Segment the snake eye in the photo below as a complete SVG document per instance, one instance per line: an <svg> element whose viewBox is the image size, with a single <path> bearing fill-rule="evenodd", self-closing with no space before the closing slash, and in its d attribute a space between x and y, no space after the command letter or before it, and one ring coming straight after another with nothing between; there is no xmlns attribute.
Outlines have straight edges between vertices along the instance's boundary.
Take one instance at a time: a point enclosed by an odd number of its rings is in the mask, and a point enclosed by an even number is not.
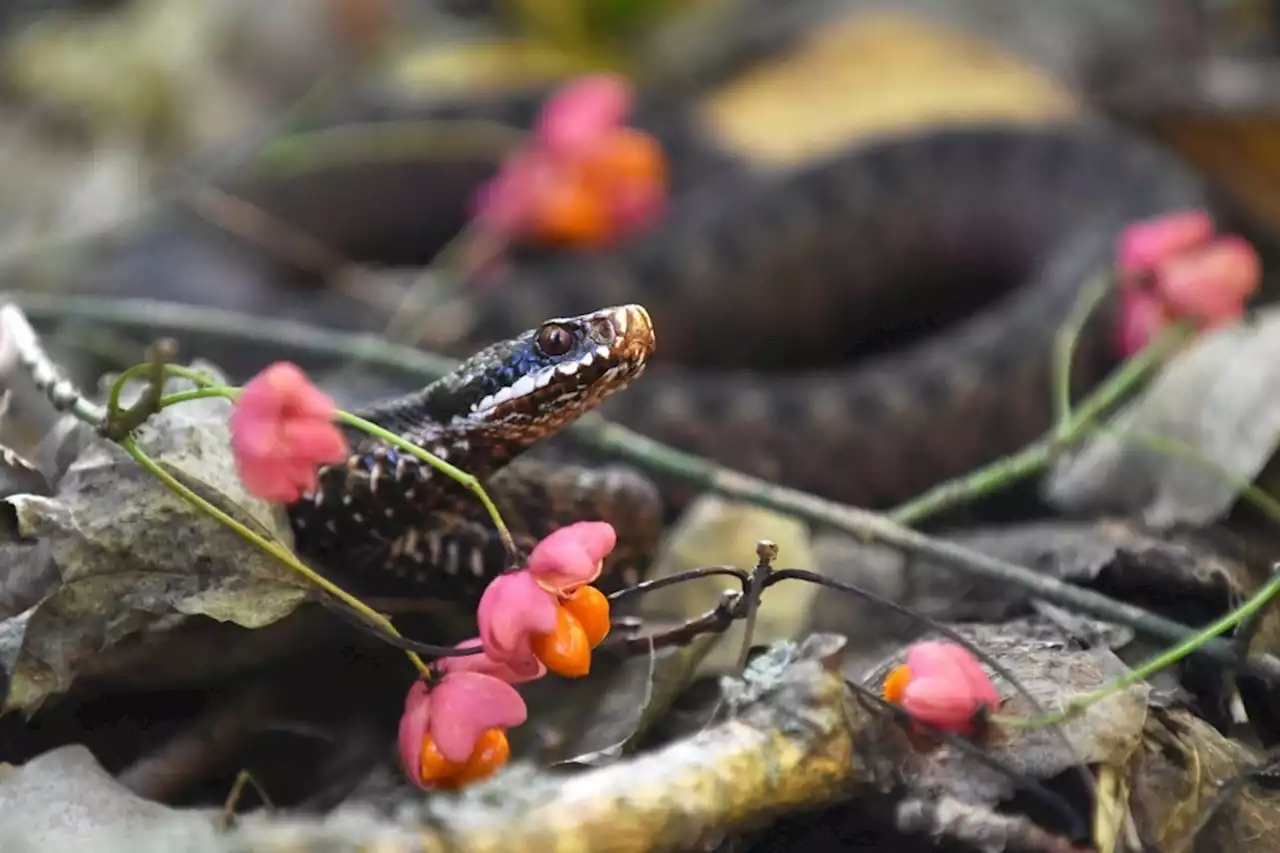
<svg viewBox="0 0 1280 853"><path fill-rule="evenodd" d="M573 345L574 338L570 330L563 326L556 324L548 324L539 329L536 340L537 347L546 355L554 357L566 354Z"/></svg>

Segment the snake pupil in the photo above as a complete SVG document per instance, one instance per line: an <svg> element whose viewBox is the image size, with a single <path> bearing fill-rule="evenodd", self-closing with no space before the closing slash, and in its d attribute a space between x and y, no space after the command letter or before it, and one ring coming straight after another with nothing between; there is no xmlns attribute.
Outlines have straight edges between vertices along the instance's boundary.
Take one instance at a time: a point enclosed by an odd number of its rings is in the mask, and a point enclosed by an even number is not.
<svg viewBox="0 0 1280 853"><path fill-rule="evenodd" d="M555 324L548 324L539 330L536 342L539 348L545 355L554 357L563 355L569 351L573 343L573 337L571 332L563 326Z"/></svg>

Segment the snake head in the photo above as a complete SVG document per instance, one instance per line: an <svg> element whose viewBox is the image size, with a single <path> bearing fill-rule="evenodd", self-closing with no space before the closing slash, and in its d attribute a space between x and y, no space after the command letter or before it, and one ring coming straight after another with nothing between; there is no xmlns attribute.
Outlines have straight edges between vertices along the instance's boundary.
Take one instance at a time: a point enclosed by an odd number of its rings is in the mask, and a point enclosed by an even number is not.
<svg viewBox="0 0 1280 853"><path fill-rule="evenodd" d="M603 309L578 316L551 319L511 339L491 345L472 356L432 386L428 406L435 411L453 411L452 427L475 428L487 433L491 428L519 444L531 443L552 434L595 407L608 395L625 387L642 372L655 346L653 326L647 311L641 305L631 304Z"/></svg>

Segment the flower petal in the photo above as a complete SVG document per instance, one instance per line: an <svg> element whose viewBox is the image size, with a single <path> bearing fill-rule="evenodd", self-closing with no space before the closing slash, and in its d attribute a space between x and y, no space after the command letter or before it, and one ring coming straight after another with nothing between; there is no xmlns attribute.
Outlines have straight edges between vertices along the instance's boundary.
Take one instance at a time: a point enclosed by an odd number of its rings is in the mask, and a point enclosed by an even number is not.
<svg viewBox="0 0 1280 853"><path fill-rule="evenodd" d="M622 123L632 109L632 91L626 80L620 76L609 74L594 74L579 78L560 88L545 104L535 130L538 143L558 156L572 158L588 153Z"/></svg>
<svg viewBox="0 0 1280 853"><path fill-rule="evenodd" d="M1125 228L1118 241L1117 252L1118 265L1123 272L1151 271L1158 264L1174 256L1203 245L1213 237L1215 223L1205 210L1188 210L1168 214L1132 224Z"/></svg>
<svg viewBox="0 0 1280 853"><path fill-rule="evenodd" d="M616 532L611 524L604 522L578 522L558 529L540 541L531 552L528 562L528 569L544 587L566 594L599 578L603 561L616 545Z"/></svg>
<svg viewBox="0 0 1280 853"><path fill-rule="evenodd" d="M289 471L268 461L264 462L253 457L237 458L237 472L247 492L267 501L278 503L291 503L299 499L305 490L291 475Z"/></svg>
<svg viewBox="0 0 1280 853"><path fill-rule="evenodd" d="M282 423L280 433L289 456L296 459L305 460L313 466L317 464L336 464L346 461L348 454L348 444L339 427L330 420L290 419Z"/></svg>
<svg viewBox="0 0 1280 853"><path fill-rule="evenodd" d="M511 667L523 675L532 676L538 667L530 647L532 635L553 632L556 625L557 607L551 595L541 587L527 569L502 575L489 584L481 598L476 611L480 637L488 656Z"/></svg>
<svg viewBox="0 0 1280 853"><path fill-rule="evenodd" d="M284 503L295 501L305 492L315 487L317 465L344 461L348 451L346 438L332 418L336 410L330 398L313 386L297 366L287 362L278 362L268 367L249 382L238 396L229 421L231 445L241 480L249 492L267 500Z"/></svg>
<svg viewBox="0 0 1280 853"><path fill-rule="evenodd" d="M1200 326L1211 326L1238 319L1244 315L1245 302L1259 288L1261 280L1261 264L1258 254L1248 242L1239 237L1223 237L1203 248L1172 259L1157 268L1157 287L1175 313L1196 320Z"/></svg>
<svg viewBox="0 0 1280 853"><path fill-rule="evenodd" d="M961 717L967 721L980 704L998 706L1000 696L982 665L973 654L959 644L944 642L921 642L913 645L908 651L906 664L910 677L900 691L902 707L919 719L957 731L968 730L956 728L955 719ZM909 703L912 696L916 697L913 708Z"/></svg>
<svg viewBox="0 0 1280 853"><path fill-rule="evenodd" d="M965 681L942 677L925 677L915 676L905 687L900 704L914 719L952 732L966 733L972 730L972 718L982 704L970 691Z"/></svg>
<svg viewBox="0 0 1280 853"><path fill-rule="evenodd" d="M445 676L431 691L431 712L428 724L428 730L442 756L450 762L466 762L470 757L484 731L495 728L506 729L523 724L527 718L527 709L519 693L507 683L493 677L474 672L455 672Z"/></svg>
<svg viewBox="0 0 1280 853"><path fill-rule="evenodd" d="M527 671L527 667L513 666L508 663L496 660L485 653L439 658L435 665L443 672L475 672L493 677L511 684L517 684L543 677L546 673L546 667L535 656L532 663L535 670L531 673ZM482 646L482 639L476 637L457 644L456 648L464 648Z"/></svg>
<svg viewBox="0 0 1280 853"><path fill-rule="evenodd" d="M1140 351L1153 341L1160 331L1172 322L1172 315L1158 296L1147 292L1135 291L1126 291L1121 294L1116 333L1116 348L1120 357L1126 358Z"/></svg>
<svg viewBox="0 0 1280 853"><path fill-rule="evenodd" d="M420 770L422 745L429 725L431 713L430 690L424 681L416 680L410 688L406 697L405 709L400 720L398 739L398 749L403 770L412 781L421 785Z"/></svg>

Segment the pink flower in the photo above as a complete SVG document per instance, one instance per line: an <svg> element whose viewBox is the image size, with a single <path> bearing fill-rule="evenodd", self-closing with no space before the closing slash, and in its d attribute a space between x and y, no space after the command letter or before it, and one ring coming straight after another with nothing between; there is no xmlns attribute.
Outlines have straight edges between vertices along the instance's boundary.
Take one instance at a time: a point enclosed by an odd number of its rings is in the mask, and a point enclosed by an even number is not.
<svg viewBox="0 0 1280 853"><path fill-rule="evenodd" d="M571 157L589 154L592 148L606 142L610 134L623 124L633 107L632 93L625 79L613 74L595 74L581 77L561 88L544 106L535 130L539 142L546 150L560 156Z"/></svg>
<svg viewBox="0 0 1280 853"><path fill-rule="evenodd" d="M476 672L496 678L510 684L518 684L537 679L545 675L546 669L537 661L536 671L529 673L517 670L500 661L494 659L483 653L478 654L444 657L434 661L434 665L441 673L460 672ZM482 647L482 640L477 637L459 642L455 648Z"/></svg>
<svg viewBox="0 0 1280 853"><path fill-rule="evenodd" d="M1261 266L1257 253L1247 241L1235 236L1215 236L1212 219L1204 211L1185 211L1130 225L1121 235L1117 248L1117 265L1120 271L1121 303L1116 345L1125 357L1142 349L1165 327L1180 320L1190 320L1204 330L1240 320L1250 296L1261 286Z"/></svg>
<svg viewBox="0 0 1280 853"><path fill-rule="evenodd" d="M666 160L660 146L650 135L622 125L632 107L632 94L624 79L610 75L592 75L567 84L548 101L527 145L507 156L499 173L478 191L474 203L475 220L486 231L507 241L591 247L605 245L650 224L663 212L666 196Z"/></svg>
<svg viewBox="0 0 1280 853"><path fill-rule="evenodd" d="M523 678L536 678L548 669L573 678L588 673L591 652L609 633L609 601L590 584L600 576L605 558L616 545L616 531L605 522L581 522L558 529L535 546L524 569L502 575L489 584L479 602L477 614L481 640L487 656Z"/></svg>
<svg viewBox="0 0 1280 853"><path fill-rule="evenodd" d="M406 775L421 787L456 788L490 774L506 763L509 752L504 730L523 724L527 718L527 710L523 700L511 685L495 677L472 671L447 672L434 685L418 679L409 690L400 723L398 741L400 757Z"/></svg>
<svg viewBox="0 0 1280 853"><path fill-rule="evenodd" d="M531 552L527 562L528 570L543 587L561 593L570 593L583 586L594 582L603 570L603 561L614 549L617 539L615 529L607 522L579 522L556 530L538 543Z"/></svg>
<svg viewBox="0 0 1280 853"><path fill-rule="evenodd" d="M342 463L349 453L346 439L332 419L336 409L331 399L310 383L303 371L292 363L278 362L265 369L244 386L235 403L229 423L232 448L240 478L249 492L269 501L284 503L294 502L317 486L317 465Z"/></svg>
<svg viewBox="0 0 1280 853"><path fill-rule="evenodd" d="M1171 257L1161 268L1161 290L1175 314L1201 319L1208 327L1236 320L1242 315L1245 302L1258 288L1261 278L1261 264L1257 253L1247 241L1237 236L1225 236L1185 255Z"/></svg>
<svg viewBox="0 0 1280 853"><path fill-rule="evenodd" d="M1153 219L1130 224L1121 234L1118 247L1118 260L1121 270L1129 273L1150 271L1167 258L1204 245L1213 238L1215 226L1209 214L1202 210L1187 210L1173 213Z"/></svg>
<svg viewBox="0 0 1280 853"><path fill-rule="evenodd" d="M984 707L992 710L1000 704L1000 696L979 661L961 646L952 643L922 642L909 647L905 664L894 669L885 680L883 694L887 700L899 705L915 720L955 733L972 732L975 715Z"/></svg>

